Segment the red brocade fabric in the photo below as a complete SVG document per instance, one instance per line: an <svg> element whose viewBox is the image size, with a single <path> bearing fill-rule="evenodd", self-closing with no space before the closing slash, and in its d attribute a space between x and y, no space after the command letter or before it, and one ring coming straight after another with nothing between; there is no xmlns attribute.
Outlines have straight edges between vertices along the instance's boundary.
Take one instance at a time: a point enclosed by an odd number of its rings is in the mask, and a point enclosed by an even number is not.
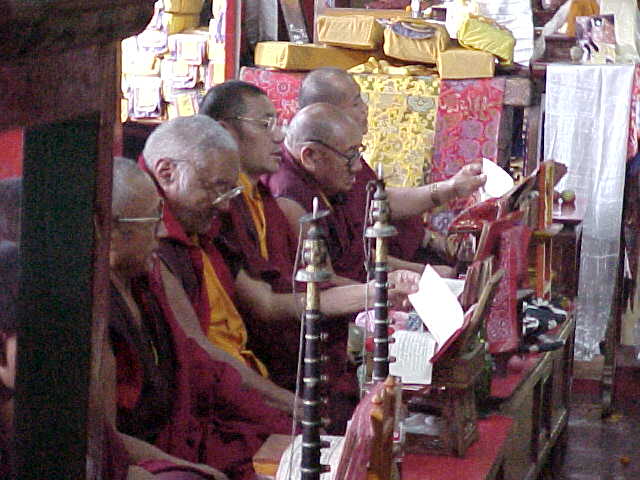
<svg viewBox="0 0 640 480"><path fill-rule="evenodd" d="M488 79L456 80L445 80L441 82L438 104L434 150L431 168L426 176L429 182L441 181L450 178L465 165L487 159L497 162L499 128L502 116L505 85L504 76ZM454 216L468 205L467 199L450 203L450 210L437 213L431 216L431 226L436 231L445 232Z"/></svg>
<svg viewBox="0 0 640 480"><path fill-rule="evenodd" d="M501 234L500 238L498 268L504 270L504 275L499 284L489 310L489 314L486 324L486 333L490 353L494 354L512 351L518 347L520 340L520 334L517 317L517 290L519 286L519 279L523 278L526 272L528 258L527 253L531 230L523 225L512 227Z"/></svg>
<svg viewBox="0 0 640 480"><path fill-rule="evenodd" d="M281 119L290 121L298 109L298 95L302 81L307 73L295 72L276 71L250 67L243 67L240 71L239 79L262 88L273 103Z"/></svg>

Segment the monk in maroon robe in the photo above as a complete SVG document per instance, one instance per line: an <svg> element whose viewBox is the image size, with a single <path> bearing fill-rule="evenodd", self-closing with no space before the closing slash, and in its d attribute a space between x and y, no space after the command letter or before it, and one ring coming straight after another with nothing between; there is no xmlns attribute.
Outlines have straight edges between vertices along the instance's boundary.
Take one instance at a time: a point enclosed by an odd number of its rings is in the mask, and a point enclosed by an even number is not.
<svg viewBox="0 0 640 480"><path fill-rule="evenodd" d="M159 198L151 179L131 162L119 158L114 169L113 222L110 261L112 273L109 337L115 358L117 411L116 424L120 432L153 445L165 454L146 459L142 466L164 478L172 469L186 479L189 473L194 478L226 478L220 474L194 463L206 464L219 470L232 479L247 480L256 478L252 465L252 456L271 433L288 433L290 429L290 415L266 404L264 396L246 385L241 372L233 367L233 358L226 362L224 353L217 356L202 334L197 317L186 294L164 264L156 260L151 271L147 270L151 253L157 245L153 235L160 220Z"/></svg>

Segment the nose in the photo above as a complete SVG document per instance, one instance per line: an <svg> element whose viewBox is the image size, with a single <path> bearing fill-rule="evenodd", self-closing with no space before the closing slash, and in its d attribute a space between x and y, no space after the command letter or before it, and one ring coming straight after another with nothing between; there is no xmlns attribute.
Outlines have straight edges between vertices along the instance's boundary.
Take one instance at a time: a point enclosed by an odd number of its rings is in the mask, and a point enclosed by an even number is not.
<svg viewBox="0 0 640 480"><path fill-rule="evenodd" d="M356 173L362 170L362 155L358 155L358 156L355 160L350 163L349 170L354 173Z"/></svg>
<svg viewBox="0 0 640 480"><path fill-rule="evenodd" d="M286 130L288 126L288 121L284 120L280 123L276 124L271 133L272 139L274 143L282 143L284 140L286 134Z"/></svg>

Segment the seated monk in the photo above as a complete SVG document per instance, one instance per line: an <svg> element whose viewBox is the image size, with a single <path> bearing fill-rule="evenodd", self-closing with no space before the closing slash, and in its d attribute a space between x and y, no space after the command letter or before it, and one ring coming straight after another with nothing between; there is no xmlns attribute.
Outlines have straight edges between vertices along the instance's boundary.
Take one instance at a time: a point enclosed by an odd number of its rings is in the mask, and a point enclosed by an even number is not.
<svg viewBox="0 0 640 480"><path fill-rule="evenodd" d="M231 244L218 230L220 223L219 212L229 210L229 201L224 195L237 184L239 168L239 156L238 147L230 133L215 121L202 115L192 117L175 119L158 127L147 140L143 154L146 167L153 175L165 199L163 220L166 232L161 232L159 254L182 283L198 314L201 327L211 342L266 376L266 367L247 346L248 337L246 326L236 305L241 305L244 312L272 326L275 332L290 329L298 330L298 319L301 308L298 296L291 294L279 294L265 281L250 276L246 259L235 243ZM327 289L320 294L324 313L330 316L337 316L362 310L368 285L352 285L344 287ZM391 279L395 283L397 296L401 298L416 289L417 276L401 272Z"/></svg>
<svg viewBox="0 0 640 480"><path fill-rule="evenodd" d="M12 473L14 429L14 402L17 342L17 314L16 310L19 279L19 268L18 247L12 242L0 242L0 478L5 479L14 478ZM172 457L145 443L117 433L111 424L105 423L104 442L99 450L103 453L101 459L90 459L90 465L99 465L102 478L113 480L142 480L146 479L183 480L197 480L226 477L212 475L213 471L205 466L200 468ZM163 461L162 473L155 475L148 470L136 465L136 458L145 462ZM108 372L112 375L105 379L104 384L112 384L114 379L113 372ZM103 417L105 412L100 410L95 418Z"/></svg>
<svg viewBox="0 0 640 480"><path fill-rule="evenodd" d="M348 204L348 195L356 183L356 176L364 168L361 160L362 142L362 126L334 106L325 103L312 105L298 112L292 121L286 135L281 168L269 177L269 186L293 230L298 232L300 216L311 211L313 198L318 197L324 202L322 207L330 210L332 214L324 218L321 223L328 234L328 245L331 262L339 284L347 284L366 280L364 245L362 241L365 205L363 201L362 212L357 211L355 203ZM425 266L389 257L391 269L404 268L420 273Z"/></svg>
<svg viewBox="0 0 640 480"><path fill-rule="evenodd" d="M450 253L446 251L444 239L436 233L424 229L421 216L430 209L455 199L467 197L485 183L486 177L481 174L480 164L473 164L463 168L449 180L420 187L387 187L392 214L392 220L398 231L398 235L390 239L390 254L404 260L417 261L424 257L448 261ZM302 83L299 94L299 109L315 103L328 103L337 107L344 113L352 117L362 128L365 134L368 129L368 109L362 98L359 85L346 70L328 67L314 70L307 75ZM366 205L366 184L375 178L375 173L361 157L362 169L356 173L356 180L352 189L348 192L345 204L355 209L355 218L363 218ZM439 267L441 274L447 274L449 270ZM436 244L436 251L420 247L432 247Z"/></svg>
<svg viewBox="0 0 640 480"><path fill-rule="evenodd" d="M220 471L185 464L195 470L190 478L226 478L221 471L231 479L255 479L251 458L269 434L290 432L291 419L284 411L268 406L263 395L245 384L248 368L207 342L199 328L199 323L186 294L165 266L156 261L149 275L151 254L157 246L155 233L161 219L160 199L150 177L128 159L116 159L114 166L112 213L113 218L110 257L111 275L109 337L115 358L107 357L115 366L117 381L115 393L117 400L116 424L124 439L128 451L135 452L134 459L150 471L165 475L168 461L182 466L187 461L207 464ZM150 455L146 442L156 445L165 455ZM182 459L177 461L166 453Z"/></svg>

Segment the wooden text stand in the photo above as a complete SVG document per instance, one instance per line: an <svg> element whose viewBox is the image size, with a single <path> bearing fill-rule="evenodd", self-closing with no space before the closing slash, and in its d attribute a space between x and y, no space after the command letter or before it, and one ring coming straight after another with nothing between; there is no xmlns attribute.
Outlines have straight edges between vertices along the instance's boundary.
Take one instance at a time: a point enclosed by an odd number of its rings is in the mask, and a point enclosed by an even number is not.
<svg viewBox="0 0 640 480"><path fill-rule="evenodd" d="M475 396L475 385L485 365L485 348L478 335L483 323L484 315L498 283L504 274L501 269L489 278L482 289L480 296L469 321L463 328L460 335L449 345L444 345L441 350L445 352L439 359L435 357L431 385L417 392L405 390L403 395L409 404L410 412L412 402L415 409L437 409L442 419L442 429L439 435L406 434L405 449L406 453L421 453L464 456L467 450L478 438L476 401Z"/></svg>

